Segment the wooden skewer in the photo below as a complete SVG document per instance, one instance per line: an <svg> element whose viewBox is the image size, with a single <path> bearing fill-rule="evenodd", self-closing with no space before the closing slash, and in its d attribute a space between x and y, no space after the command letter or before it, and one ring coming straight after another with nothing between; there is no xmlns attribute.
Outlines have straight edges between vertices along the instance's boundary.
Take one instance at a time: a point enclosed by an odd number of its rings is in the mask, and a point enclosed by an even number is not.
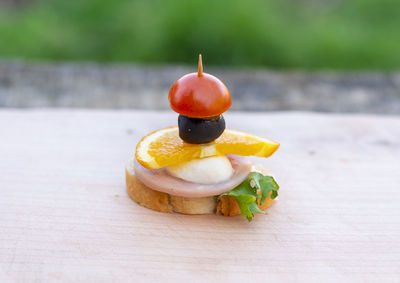
<svg viewBox="0 0 400 283"><path fill-rule="evenodd" d="M203 75L203 69L202 60L202 56L203 55L199 54L198 69L198 77L202 77Z"/></svg>

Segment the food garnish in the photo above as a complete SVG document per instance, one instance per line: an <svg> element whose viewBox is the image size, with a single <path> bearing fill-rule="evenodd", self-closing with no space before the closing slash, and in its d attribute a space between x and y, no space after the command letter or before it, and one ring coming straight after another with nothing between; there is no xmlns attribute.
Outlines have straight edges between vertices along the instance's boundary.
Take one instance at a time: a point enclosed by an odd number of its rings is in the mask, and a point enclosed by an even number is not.
<svg viewBox="0 0 400 283"><path fill-rule="evenodd" d="M170 89L168 98L172 109L176 112L184 116L200 118L211 117L217 116L229 109L232 103L230 95L228 90L224 83L216 77L212 75L203 72L201 55L199 55L199 67L198 72L189 73L183 76L174 83Z"/></svg>
<svg viewBox="0 0 400 283"><path fill-rule="evenodd" d="M224 155L228 154L246 156L268 157L274 153L279 147L279 143L271 140L234 130L226 129L219 138L210 143L204 144L190 144L183 141L179 136L179 132L178 127L170 127L155 131L144 137L138 144L136 148L136 158L138 162L148 169L156 169L189 161L193 159L219 155Z"/></svg>
<svg viewBox="0 0 400 283"><path fill-rule="evenodd" d="M169 98L171 108L176 112L180 114L178 121L180 136L185 142L195 144L208 143L219 137L225 129L225 122L221 114L230 108L232 101L228 89L219 79L209 74L203 73L203 68L201 54L199 57L198 72L186 74L175 82L170 89L168 98Z"/></svg>
<svg viewBox="0 0 400 283"><path fill-rule="evenodd" d="M198 144L207 143L211 142L220 136L224 132L225 128L225 121L222 115L214 117L208 118L193 118L181 115L179 115L178 119L179 135L181 139L188 143L194 144Z"/></svg>
<svg viewBox="0 0 400 283"><path fill-rule="evenodd" d="M240 208L242 217L246 217L249 222L252 221L254 214L259 213L265 214L263 213L265 212L259 209L258 202L261 206L269 195L273 200L278 196L278 192L279 186L276 182L272 176L265 176L258 172L251 172L247 178L239 185L235 188L228 192L220 195L220 197L226 195L231 196L235 198Z"/></svg>

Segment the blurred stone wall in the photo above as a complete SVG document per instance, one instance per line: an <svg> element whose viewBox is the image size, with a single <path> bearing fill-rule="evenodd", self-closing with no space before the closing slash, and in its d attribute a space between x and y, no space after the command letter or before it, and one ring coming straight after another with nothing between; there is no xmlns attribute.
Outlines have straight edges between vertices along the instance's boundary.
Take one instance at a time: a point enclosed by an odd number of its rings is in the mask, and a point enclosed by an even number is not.
<svg viewBox="0 0 400 283"><path fill-rule="evenodd" d="M59 107L129 109L169 109L167 96L170 85L183 74L197 70L195 66L165 65L161 66L119 65L103 65L87 63L41 63L10 61L0 61L0 107ZM400 114L400 73L343 73L284 71L271 71L263 69L229 69L209 67L205 64L205 72L214 74L226 84L233 98L233 110L262 111L291 110L392 114Z"/></svg>

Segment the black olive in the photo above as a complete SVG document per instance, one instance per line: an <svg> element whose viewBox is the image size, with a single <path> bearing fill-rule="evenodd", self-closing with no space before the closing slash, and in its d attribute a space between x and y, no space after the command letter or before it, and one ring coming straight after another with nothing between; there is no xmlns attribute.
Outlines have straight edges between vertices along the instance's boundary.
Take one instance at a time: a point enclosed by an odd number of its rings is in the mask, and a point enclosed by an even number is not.
<svg viewBox="0 0 400 283"><path fill-rule="evenodd" d="M225 123L224 119L222 115L217 116L208 118L193 118L181 115L179 115L178 120L179 131L179 135L181 139L188 143L197 144L208 143L216 139L222 134L225 129Z"/></svg>

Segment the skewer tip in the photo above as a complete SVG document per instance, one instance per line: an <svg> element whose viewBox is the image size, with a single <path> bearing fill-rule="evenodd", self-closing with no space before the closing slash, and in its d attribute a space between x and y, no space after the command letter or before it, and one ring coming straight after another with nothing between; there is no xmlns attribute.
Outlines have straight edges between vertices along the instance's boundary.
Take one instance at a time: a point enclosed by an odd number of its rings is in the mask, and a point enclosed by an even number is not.
<svg viewBox="0 0 400 283"><path fill-rule="evenodd" d="M199 54L198 69L198 77L202 77L203 75L203 69L202 60L202 56L203 55Z"/></svg>

